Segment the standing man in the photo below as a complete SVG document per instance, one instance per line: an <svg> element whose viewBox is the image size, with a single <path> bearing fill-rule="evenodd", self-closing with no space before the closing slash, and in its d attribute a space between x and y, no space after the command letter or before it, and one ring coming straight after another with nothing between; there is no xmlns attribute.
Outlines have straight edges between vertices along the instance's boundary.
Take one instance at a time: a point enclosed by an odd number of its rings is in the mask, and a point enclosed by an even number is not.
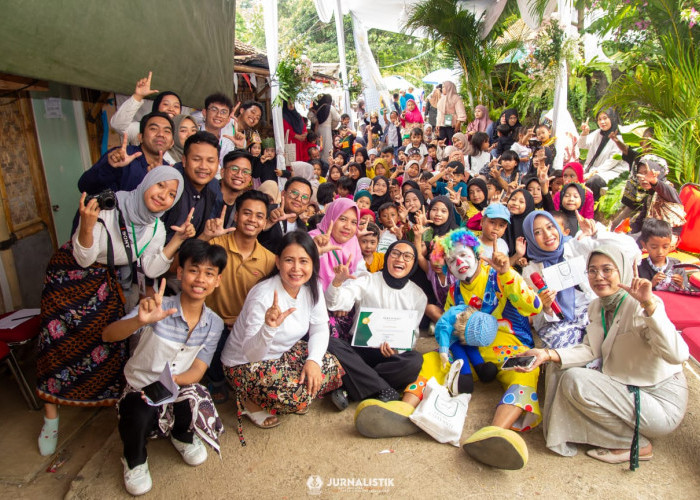
<svg viewBox="0 0 700 500"><path fill-rule="evenodd" d="M89 194L96 194L106 189L129 191L133 190L141 183L147 172L156 166L166 164L163 160L163 154L173 146L173 132L174 126L170 117L165 113L156 111L145 115L141 120L138 138L141 146L129 146L127 134L123 134L123 139L121 147L112 149L103 155L90 169L83 173L78 182L78 189Z"/></svg>
<svg viewBox="0 0 700 500"><path fill-rule="evenodd" d="M223 166L223 160L227 153L237 148L245 148L245 136L233 128L235 125L235 118L231 126L231 117L234 112L233 103L229 97L222 93L215 93L206 97L203 111L202 112L203 123L199 129L213 134L218 139L220 147L220 152L219 163Z"/></svg>
<svg viewBox="0 0 700 500"><path fill-rule="evenodd" d="M286 184L281 194L281 206L270 213L266 230L261 233L259 239L260 243L266 248L274 253L277 253L277 247L284 234L296 230L307 230L306 225L297 217L306 210L311 200L312 192L312 187L309 181L300 177L292 177Z"/></svg>
<svg viewBox="0 0 700 500"><path fill-rule="evenodd" d="M252 189L239 195L236 200L233 219L236 225L235 231L224 226L226 213L222 210L222 218L207 220L206 229L199 237L213 245L221 245L226 251L228 263L222 273L221 285L207 300L207 305L223 319L225 325L210 367L207 372L210 382L210 392L215 403L224 403L229 396L220 359L221 354L231 329L241 310L248 292L258 282L269 275L275 267L275 256L258 242L257 238L266 226L269 209L267 194ZM240 162L248 160L240 156Z"/></svg>
<svg viewBox="0 0 700 500"><path fill-rule="evenodd" d="M235 214L234 205L237 198L252 187L253 156L246 151L237 149L227 153L223 160L223 165L221 169L221 179L219 183L220 190L218 194L215 212L218 215L225 206L224 223L224 228L228 228L233 227Z"/></svg>

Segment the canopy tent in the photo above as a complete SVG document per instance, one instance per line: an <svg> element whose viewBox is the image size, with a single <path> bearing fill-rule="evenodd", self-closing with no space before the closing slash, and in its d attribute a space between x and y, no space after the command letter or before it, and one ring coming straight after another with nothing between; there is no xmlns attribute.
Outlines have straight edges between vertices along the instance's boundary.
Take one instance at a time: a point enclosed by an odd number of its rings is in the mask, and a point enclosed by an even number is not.
<svg viewBox="0 0 700 500"><path fill-rule="evenodd" d="M448 80L456 84L459 88L461 76L462 76L463 72L461 69L452 69L442 68L429 73L423 77L422 82L427 84L436 85L444 82Z"/></svg>
<svg viewBox="0 0 700 500"><path fill-rule="evenodd" d="M136 81L153 69L153 86L160 90L172 89L178 93L186 106L201 107L206 96L214 92L231 93L233 87L235 0L213 0L206 2L192 2L188 0L126 0L108 3L89 0L65 0L57 3L39 0L3 1L0 22L1 72L95 89L131 94ZM192 61L204 61L196 65Z"/></svg>
<svg viewBox="0 0 700 500"><path fill-rule="evenodd" d="M412 84L402 76L394 75L383 77L382 81L388 90L406 90L410 87L414 87L414 85Z"/></svg>

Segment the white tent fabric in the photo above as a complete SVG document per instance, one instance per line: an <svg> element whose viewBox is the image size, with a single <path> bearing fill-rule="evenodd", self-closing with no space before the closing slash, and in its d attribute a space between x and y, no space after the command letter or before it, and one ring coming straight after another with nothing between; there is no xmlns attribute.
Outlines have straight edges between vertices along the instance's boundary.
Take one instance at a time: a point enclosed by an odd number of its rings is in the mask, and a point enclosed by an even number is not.
<svg viewBox="0 0 700 500"><path fill-rule="evenodd" d="M278 17L277 0L264 0L263 8L264 20L264 25L266 36L266 49L271 76L270 80L271 94L271 99L273 103L279 94L279 81L275 73L278 63L278 32ZM272 108L272 120L274 137L278 155L277 156L278 169L285 170L285 161L283 156L284 150L283 120L281 107L276 106Z"/></svg>
<svg viewBox="0 0 700 500"><path fill-rule="evenodd" d="M403 76L394 75L390 75L392 76L383 77L383 81L385 85L388 90L407 90L408 88L414 86L407 80Z"/></svg>
<svg viewBox="0 0 700 500"><path fill-rule="evenodd" d="M352 14L353 24L353 34L359 69L365 88L364 92L365 100L365 110L369 112L389 106L392 100L369 46L367 29L362 21L354 13Z"/></svg>
<svg viewBox="0 0 700 500"><path fill-rule="evenodd" d="M534 3L534 0L517 0L517 4L520 12L521 17L525 23L530 29L535 30L539 28L541 21L538 16L531 15L530 10L531 8L530 3ZM557 0L549 0L542 19L547 19L557 6Z"/></svg>
<svg viewBox="0 0 700 500"><path fill-rule="evenodd" d="M463 72L461 68L457 69L453 69L443 68L444 69L439 69L429 73L422 79L422 82L433 85L436 85L444 82L448 80L456 84L459 89L461 75L462 77Z"/></svg>

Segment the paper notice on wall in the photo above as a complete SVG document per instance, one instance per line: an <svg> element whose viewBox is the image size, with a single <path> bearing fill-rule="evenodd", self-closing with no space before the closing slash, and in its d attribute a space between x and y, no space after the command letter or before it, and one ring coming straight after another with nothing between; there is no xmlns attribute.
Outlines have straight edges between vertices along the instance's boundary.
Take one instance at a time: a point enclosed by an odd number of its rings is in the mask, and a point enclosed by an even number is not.
<svg viewBox="0 0 700 500"><path fill-rule="evenodd" d="M46 119L60 119L64 117L62 110L62 104L60 98L44 98L45 115L44 115Z"/></svg>

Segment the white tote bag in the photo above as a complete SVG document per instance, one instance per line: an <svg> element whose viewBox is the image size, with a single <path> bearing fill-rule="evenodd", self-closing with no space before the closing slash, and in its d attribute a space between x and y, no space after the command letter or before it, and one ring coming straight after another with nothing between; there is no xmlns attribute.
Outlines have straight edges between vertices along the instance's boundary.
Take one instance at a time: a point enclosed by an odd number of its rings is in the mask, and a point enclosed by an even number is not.
<svg viewBox="0 0 700 500"><path fill-rule="evenodd" d="M285 140L284 151L285 163L288 167L293 162L297 161L296 156L296 144L287 142L289 141L289 129L285 133Z"/></svg>
<svg viewBox="0 0 700 500"><path fill-rule="evenodd" d="M454 446L459 447L464 424L466 417L471 394L460 394L454 397L450 395L448 388L438 383L432 376L426 385L421 402L409 418L419 427L439 442L452 444ZM464 361L458 359L451 367L450 374L454 371L457 375ZM455 377L447 376L446 381L451 380Z"/></svg>

